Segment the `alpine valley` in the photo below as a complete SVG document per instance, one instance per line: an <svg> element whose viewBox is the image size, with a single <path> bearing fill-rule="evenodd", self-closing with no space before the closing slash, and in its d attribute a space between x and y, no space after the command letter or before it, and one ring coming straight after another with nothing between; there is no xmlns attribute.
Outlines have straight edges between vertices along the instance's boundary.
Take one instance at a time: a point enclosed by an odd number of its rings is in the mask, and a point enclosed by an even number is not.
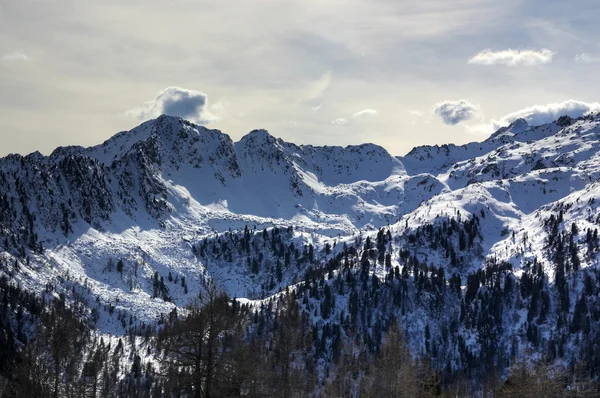
<svg viewBox="0 0 600 398"><path fill-rule="evenodd" d="M59 147L51 154L10 155L0 160L0 391L9 396L71 397L368 396L556 396L597 396L600 370L600 113L573 119L566 115L547 125L531 126L521 118L482 141L463 145L421 146L398 158L374 143L348 147L297 145L273 137L266 130L254 130L235 143L223 133L164 115L92 147ZM537 389L534 395L518 395L519 388Z"/></svg>

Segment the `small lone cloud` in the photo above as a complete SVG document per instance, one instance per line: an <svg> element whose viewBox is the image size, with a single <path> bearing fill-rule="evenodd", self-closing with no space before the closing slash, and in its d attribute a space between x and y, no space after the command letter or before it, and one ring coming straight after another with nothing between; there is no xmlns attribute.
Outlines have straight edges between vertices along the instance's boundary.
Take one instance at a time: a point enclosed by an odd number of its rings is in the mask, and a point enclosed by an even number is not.
<svg viewBox="0 0 600 398"><path fill-rule="evenodd" d="M378 112L376 110L372 109L363 109L363 110L356 112L353 116L353 117L358 118L363 118L367 117L378 116Z"/></svg>
<svg viewBox="0 0 600 398"><path fill-rule="evenodd" d="M314 106L311 108L313 112L317 112L318 111L322 108L323 104L319 104L319 105Z"/></svg>
<svg viewBox="0 0 600 398"><path fill-rule="evenodd" d="M348 123L348 120L344 118L338 118L331 121L331 123L335 125L344 125Z"/></svg>
<svg viewBox="0 0 600 398"><path fill-rule="evenodd" d="M1 57L2 61L12 62L19 61L28 61L29 57L21 50L16 52L6 54Z"/></svg>
<svg viewBox="0 0 600 398"><path fill-rule="evenodd" d="M555 53L549 49L533 50L519 50L511 49L496 51L486 49L473 56L468 62L469 64L486 65L501 65L514 67L525 66L533 66L542 64L546 64L551 62Z"/></svg>
<svg viewBox="0 0 600 398"><path fill-rule="evenodd" d="M162 114L179 117L200 124L206 124L217 119L214 115L210 113L206 110L207 102L207 95L199 91L186 89L178 87L168 87L158 93L155 99L144 103L141 107L134 108L126 112L127 115L143 120L154 118ZM220 111L223 111L222 106Z"/></svg>
<svg viewBox="0 0 600 398"><path fill-rule="evenodd" d="M455 101L442 101L434 105L433 112L440 117L445 124L450 125L455 125L463 121L471 119L479 113L479 107L464 99L460 99Z"/></svg>

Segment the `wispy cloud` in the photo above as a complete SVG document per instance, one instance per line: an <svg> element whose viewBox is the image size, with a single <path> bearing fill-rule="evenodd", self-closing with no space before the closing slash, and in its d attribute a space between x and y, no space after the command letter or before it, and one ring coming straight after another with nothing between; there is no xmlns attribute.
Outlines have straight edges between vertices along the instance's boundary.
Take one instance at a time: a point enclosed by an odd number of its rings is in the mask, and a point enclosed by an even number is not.
<svg viewBox="0 0 600 398"><path fill-rule="evenodd" d="M2 61L12 62L17 61L28 61L29 57L21 50L16 52L5 54L1 57Z"/></svg>
<svg viewBox="0 0 600 398"><path fill-rule="evenodd" d="M464 99L460 99L455 101L446 101L440 102L434 105L433 112L440 117L445 124L451 125L455 125L463 121L471 119L479 113L479 106L475 105Z"/></svg>
<svg viewBox="0 0 600 398"><path fill-rule="evenodd" d="M374 109L363 109L363 110L356 112L353 116L353 117L358 118L362 118L374 116L378 116L378 112Z"/></svg>
<svg viewBox="0 0 600 398"><path fill-rule="evenodd" d="M178 87L168 87L158 93L155 99L150 101L145 102L142 106L131 109L125 115L133 116L141 120L145 120L153 118L163 114L175 116L201 124L206 124L217 119L214 115L210 113L206 110L207 102L207 95L199 91L186 89ZM222 104L219 111L223 112Z"/></svg>
<svg viewBox="0 0 600 398"><path fill-rule="evenodd" d="M227 115L227 113L225 107L225 103L222 101L218 101L210 106L211 114L214 118L219 119L221 119Z"/></svg>
<svg viewBox="0 0 600 398"><path fill-rule="evenodd" d="M339 118L332 120L331 123L337 125L344 125L348 123L348 120L345 118Z"/></svg>
<svg viewBox="0 0 600 398"><path fill-rule="evenodd" d="M326 72L328 73L323 74L319 79L311 83L308 88L305 96L305 100L310 101L315 100L321 97L325 92L331 84L332 76L331 72Z"/></svg>
<svg viewBox="0 0 600 398"><path fill-rule="evenodd" d="M501 65L514 67L525 66L531 66L550 63L552 60L555 53L549 49L533 50L519 50L511 49L496 51L486 49L473 56L468 62L469 64L486 65Z"/></svg>
<svg viewBox="0 0 600 398"><path fill-rule="evenodd" d="M575 62L578 63L586 64L591 63L595 63L600 62L600 57L596 56L586 53L582 53L580 54L576 54L574 58Z"/></svg>

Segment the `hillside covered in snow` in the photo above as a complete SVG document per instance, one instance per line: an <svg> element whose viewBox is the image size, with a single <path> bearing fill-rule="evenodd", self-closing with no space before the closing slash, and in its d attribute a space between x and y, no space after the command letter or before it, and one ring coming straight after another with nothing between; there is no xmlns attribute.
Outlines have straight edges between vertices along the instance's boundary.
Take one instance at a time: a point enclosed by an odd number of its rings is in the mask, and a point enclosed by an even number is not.
<svg viewBox="0 0 600 398"><path fill-rule="evenodd" d="M235 143L224 133L164 115L116 135L96 147L59 147L51 154L10 155L0 160L0 275L10 285L48 301L61 299L79 306L81 315L89 318L98 336L114 339L149 328L157 331L174 310L182 312L193 299L206 297L212 285L257 314L248 328L250 334L275 322L266 315L285 293L293 292L298 308L308 317L312 336L311 359L317 386L339 377L340 341L355 341L368 352L377 353L392 325L401 324L412 356L426 356L448 386L462 378L483 380L491 366L504 378L512 364L526 357L573 368L583 359L588 376L598 375L600 367L600 239L600 114L591 114L576 120L565 116L547 125L531 126L521 118L482 141L462 145L422 146L398 158L375 144L341 147L297 145L275 138L264 130L254 130ZM10 315L0 325L13 330L20 321ZM148 350L142 361L153 363L158 359ZM34 326L36 316L25 308L25 314Z"/></svg>

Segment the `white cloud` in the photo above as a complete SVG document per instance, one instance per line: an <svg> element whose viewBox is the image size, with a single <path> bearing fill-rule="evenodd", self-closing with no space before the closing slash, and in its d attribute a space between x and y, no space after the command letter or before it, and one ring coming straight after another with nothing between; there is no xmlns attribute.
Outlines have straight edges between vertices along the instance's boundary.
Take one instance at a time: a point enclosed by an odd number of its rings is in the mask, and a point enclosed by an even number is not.
<svg viewBox="0 0 600 398"><path fill-rule="evenodd" d="M455 125L463 121L471 119L479 113L479 106L475 105L464 99L460 99L455 101L446 101L440 102L434 105L433 112L440 117L445 124L451 125Z"/></svg>
<svg viewBox="0 0 600 398"><path fill-rule="evenodd" d="M320 105L313 106L312 109L311 107L312 111L316 112L320 110L322 108L322 104L318 104Z"/></svg>
<svg viewBox="0 0 600 398"><path fill-rule="evenodd" d="M358 118L362 118L374 116L378 116L378 112L376 110L372 109L363 109L363 110L356 112L353 116L353 117Z"/></svg>
<svg viewBox="0 0 600 398"><path fill-rule="evenodd" d="M511 49L496 51L486 49L473 56L468 62L469 64L486 65L502 65L514 67L517 66L531 66L550 63L555 53L552 51L547 49L535 50L519 50Z"/></svg>
<svg viewBox="0 0 600 398"><path fill-rule="evenodd" d="M487 123L471 126L467 126L467 130L473 133L484 134L490 134L501 127L506 126L518 119L525 119L529 125L539 125L549 123L556 120L561 116L565 115L576 118L586 115L592 112L596 112L600 111L600 102L589 103L575 100L568 100L563 102L543 105L536 105L519 110L506 115L499 120L492 120Z"/></svg>
<svg viewBox="0 0 600 398"><path fill-rule="evenodd" d="M143 106L134 108L126 112L127 115L143 120L151 119L163 114L175 116L201 124L206 124L217 119L206 110L207 102L207 95L199 91L186 89L177 87L168 87L158 93L155 99L150 101L145 102ZM216 105L222 115L224 111L222 105Z"/></svg>
<svg viewBox="0 0 600 398"><path fill-rule="evenodd" d="M331 123L337 125L344 125L348 123L348 120L344 118L339 118L332 120Z"/></svg>
<svg viewBox="0 0 600 398"><path fill-rule="evenodd" d="M593 63L600 62L600 57L598 57L591 55L587 53L583 53L579 54L576 54L574 58L574 59L576 63L584 63L582 64L589 63Z"/></svg>
<svg viewBox="0 0 600 398"><path fill-rule="evenodd" d="M517 119L522 118L526 120L529 124L538 125L551 122L557 119L561 116L566 115L576 118L592 112L600 110L600 103L587 103L582 101L572 100L568 100L560 103L554 103L543 105L536 105L514 112L503 117L501 122L509 123Z"/></svg>
<svg viewBox="0 0 600 398"><path fill-rule="evenodd" d="M420 117L424 116L424 112L416 110L410 110L409 113L410 114L414 116Z"/></svg>
<svg viewBox="0 0 600 398"><path fill-rule="evenodd" d="M16 61L28 61L29 59L23 51L21 51L23 50L15 52L6 54L2 56L2 60L5 61L11 62Z"/></svg>

